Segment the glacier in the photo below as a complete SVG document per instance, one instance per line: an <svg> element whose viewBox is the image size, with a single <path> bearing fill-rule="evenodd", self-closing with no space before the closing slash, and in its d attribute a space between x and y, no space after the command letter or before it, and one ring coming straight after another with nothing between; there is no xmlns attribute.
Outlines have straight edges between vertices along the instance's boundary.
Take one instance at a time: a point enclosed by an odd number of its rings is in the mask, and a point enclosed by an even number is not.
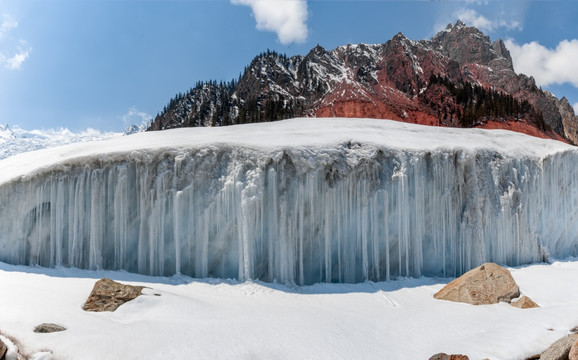
<svg viewBox="0 0 578 360"><path fill-rule="evenodd" d="M0 261L13 264L119 270L154 275L182 274L198 278L212 277L303 284L323 282L345 282L382 281L399 277L456 276L486 261L512 266L578 255L578 150L570 145L500 130L458 129L435 128L382 120L358 119L295 119L272 123L213 128L180 129L141 134L94 143L71 145L22 154L0 161Z"/></svg>

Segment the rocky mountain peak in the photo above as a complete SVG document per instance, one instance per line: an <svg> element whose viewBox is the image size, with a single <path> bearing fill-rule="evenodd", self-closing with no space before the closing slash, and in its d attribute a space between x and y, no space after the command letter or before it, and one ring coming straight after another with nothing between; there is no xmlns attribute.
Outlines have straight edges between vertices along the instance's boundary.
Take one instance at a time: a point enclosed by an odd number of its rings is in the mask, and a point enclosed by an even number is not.
<svg viewBox="0 0 578 360"><path fill-rule="evenodd" d="M502 39L498 39L492 43L491 48L495 51L499 58L503 59L506 63L505 64L509 69L513 71L514 70L513 65L513 61L510 54L509 50L506 47Z"/></svg>
<svg viewBox="0 0 578 360"><path fill-rule="evenodd" d="M454 28L464 28L468 26L460 19L459 18L456 22L456 23L453 27L451 23L449 23L447 28L451 29Z"/></svg>
<svg viewBox="0 0 578 360"><path fill-rule="evenodd" d="M392 38L392 41L405 41L409 40L403 33L399 32Z"/></svg>
<svg viewBox="0 0 578 360"><path fill-rule="evenodd" d="M472 63L487 65L490 61L495 59L499 56L493 48L489 37L485 35L475 27L469 27L459 20L454 26L450 26L437 34L431 40L433 45L447 56L456 61L461 65Z"/></svg>
<svg viewBox="0 0 578 360"><path fill-rule="evenodd" d="M309 52L308 56L315 56L320 57L326 54L327 52L327 51L324 47L319 44L318 44Z"/></svg>
<svg viewBox="0 0 578 360"><path fill-rule="evenodd" d="M242 77L229 83L210 82L202 84L172 100L151 126L152 130L186 126L220 126L250 122L271 121L298 116L329 117L360 117L379 118L442 126L504 128L538 136L569 140L578 144L578 122L570 105L540 90L531 78L514 72L510 53L501 39L491 42L489 37L476 28L457 21L428 40L414 41L399 33L386 43L374 45L348 44L329 51L317 44L306 56L288 56L270 51L258 55L245 70Z"/></svg>

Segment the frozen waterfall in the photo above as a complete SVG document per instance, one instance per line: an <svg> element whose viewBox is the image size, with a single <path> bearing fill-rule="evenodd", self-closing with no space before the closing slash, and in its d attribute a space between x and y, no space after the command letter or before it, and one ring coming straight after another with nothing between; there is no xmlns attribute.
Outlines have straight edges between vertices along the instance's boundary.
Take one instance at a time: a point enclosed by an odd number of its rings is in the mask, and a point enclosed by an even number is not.
<svg viewBox="0 0 578 360"><path fill-rule="evenodd" d="M200 278L209 277L247 279L295 283L380 281L402 276L456 276L486 261L515 265L541 261L550 256L560 258L578 255L578 152L569 146L540 156L513 154L497 147L436 146L424 144L423 149L388 144L387 136L380 142L376 133L368 141L346 129L334 142L330 136L326 143L292 145L283 131L267 133L273 138L280 136L279 145L259 145L259 140L224 141L231 130L213 130L218 134L203 144L136 148L89 156L69 156L55 164L24 174L14 174L0 186L0 261L15 264L115 269L154 275L183 274ZM442 129L432 132L404 124L408 136L434 136ZM516 141L531 147L540 140L515 134L512 139L505 135L502 141ZM162 135L137 135L141 143L153 136L164 136L170 145L170 131ZM370 121L376 127L396 126L384 121ZM0 163L1 172L9 166L8 159ZM298 137L303 128L295 125L294 135ZM411 134L416 129L428 135ZM490 132L481 135L492 140Z"/></svg>

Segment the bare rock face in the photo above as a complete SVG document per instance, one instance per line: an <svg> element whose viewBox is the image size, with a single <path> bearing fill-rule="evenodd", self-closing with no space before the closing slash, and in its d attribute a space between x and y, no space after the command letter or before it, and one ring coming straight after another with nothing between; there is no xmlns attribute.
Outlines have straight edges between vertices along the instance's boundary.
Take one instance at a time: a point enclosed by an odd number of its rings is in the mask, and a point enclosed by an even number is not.
<svg viewBox="0 0 578 360"><path fill-rule="evenodd" d="M574 115L574 110L573 108L565 97L559 100L553 97L562 118L562 124L563 124L566 137L570 140L575 144L578 144L578 117Z"/></svg>
<svg viewBox="0 0 578 360"><path fill-rule="evenodd" d="M469 360L468 356L463 355L459 354L454 354L450 355L443 353L438 353L440 354L436 354L429 358L429 360Z"/></svg>
<svg viewBox="0 0 578 360"><path fill-rule="evenodd" d="M560 339L554 343L545 351L541 355L539 359L542 360L565 360L569 359L569 354L572 347L578 339L578 334L573 334Z"/></svg>
<svg viewBox="0 0 578 360"><path fill-rule="evenodd" d="M494 263L486 263L478 267L473 269L448 284L433 296L437 299L468 303L474 305L492 304L500 302L509 302L520 295L519 288L508 270Z"/></svg>
<svg viewBox="0 0 578 360"><path fill-rule="evenodd" d="M114 311L121 305L138 297L141 293L143 287L120 284L110 279L101 279L95 283L94 287L83 307L83 310L93 312Z"/></svg>
<svg viewBox="0 0 578 360"><path fill-rule="evenodd" d="M568 358L570 360L578 360L578 339L577 339L572 346L569 353Z"/></svg>
<svg viewBox="0 0 578 360"><path fill-rule="evenodd" d="M48 323L44 323L35 327L34 330L35 333L47 333L60 332L66 330L66 328L62 326L56 324Z"/></svg>
<svg viewBox="0 0 578 360"><path fill-rule="evenodd" d="M511 302L511 305L518 308L523 309L541 307L533 301L528 297L526 296L522 296L521 298L515 301Z"/></svg>
<svg viewBox="0 0 578 360"><path fill-rule="evenodd" d="M432 42L435 47L439 49L450 58L455 60L461 65L474 63L479 64L486 65L500 56L500 55L509 57L509 53L503 44L496 43L493 47L490 38L474 27L468 27L462 21L458 20L455 25L449 24L445 31L441 31L432 38ZM511 57L509 61L511 67Z"/></svg>

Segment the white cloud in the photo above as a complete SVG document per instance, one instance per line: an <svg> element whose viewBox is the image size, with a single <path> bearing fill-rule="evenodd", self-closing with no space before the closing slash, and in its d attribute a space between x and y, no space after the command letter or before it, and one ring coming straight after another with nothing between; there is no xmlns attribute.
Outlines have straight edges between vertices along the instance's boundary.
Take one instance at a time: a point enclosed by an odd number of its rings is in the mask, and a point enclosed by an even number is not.
<svg viewBox="0 0 578 360"><path fill-rule="evenodd" d="M482 31L491 31L494 27L493 23L488 19L482 15L478 14L475 10L471 9L459 9L454 12L454 17L461 20L468 25L473 26L477 28Z"/></svg>
<svg viewBox="0 0 578 360"><path fill-rule="evenodd" d="M6 69L13 70L20 69L22 65L28 58L31 51L31 48L25 40L14 38L10 33L18 27L18 22L9 15L3 13L2 18L2 22L0 25L0 66L3 65Z"/></svg>
<svg viewBox="0 0 578 360"><path fill-rule="evenodd" d="M573 105L574 111L575 114L578 115L578 102Z"/></svg>
<svg viewBox="0 0 578 360"><path fill-rule="evenodd" d="M536 42L532 42L521 45L519 45L509 38L505 43L513 59L514 67L517 72L533 76L538 84L545 86L552 84L558 84L569 83L578 88L578 39L560 41L555 49L550 49Z"/></svg>
<svg viewBox="0 0 578 360"><path fill-rule="evenodd" d="M20 69L21 66L28 57L31 51L31 47L24 41L20 39L20 44L17 49L16 53L8 56L7 57L4 53L0 52L0 63L3 63L5 68L11 70L15 70Z"/></svg>
<svg viewBox="0 0 578 360"><path fill-rule="evenodd" d="M17 21L15 20L10 16L6 14L2 14L2 22L0 26L0 38L5 34L9 32L12 29L17 27L18 25Z"/></svg>
<svg viewBox="0 0 578 360"><path fill-rule="evenodd" d="M513 19L506 20L501 17L497 20L493 20L489 19L481 14L472 9L466 8L462 8L457 10L452 14L455 19L460 19L469 26L473 26L484 32L491 32L496 30L500 28L504 28L508 30L521 30L522 26L521 22Z"/></svg>
<svg viewBox="0 0 578 360"><path fill-rule="evenodd" d="M147 124L152 118L152 116L144 112L136 110L136 107L130 107L127 113L120 117L123 122L125 126L134 125L138 125Z"/></svg>
<svg viewBox="0 0 578 360"><path fill-rule="evenodd" d="M306 0L231 0L231 4L250 6L257 24L256 26L258 30L271 31L276 33L280 42L285 45L295 42L299 43L303 42L307 39L308 33L306 22L308 15L307 4Z"/></svg>

